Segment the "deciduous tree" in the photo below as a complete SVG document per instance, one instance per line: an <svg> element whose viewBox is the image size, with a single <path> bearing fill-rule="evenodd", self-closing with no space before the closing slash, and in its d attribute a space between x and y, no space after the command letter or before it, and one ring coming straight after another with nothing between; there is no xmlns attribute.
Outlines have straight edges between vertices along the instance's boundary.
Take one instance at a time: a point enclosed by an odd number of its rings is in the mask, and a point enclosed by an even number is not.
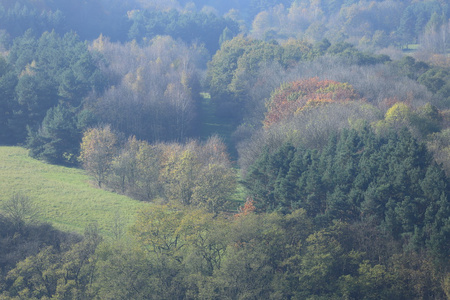
<svg viewBox="0 0 450 300"><path fill-rule="evenodd" d="M105 180L111 168L113 160L113 157L117 150L117 135L112 131L110 126L105 126L103 127L93 128L89 129L84 133L81 144L81 148L80 159L85 170L95 179L98 186L101 187Z"/></svg>

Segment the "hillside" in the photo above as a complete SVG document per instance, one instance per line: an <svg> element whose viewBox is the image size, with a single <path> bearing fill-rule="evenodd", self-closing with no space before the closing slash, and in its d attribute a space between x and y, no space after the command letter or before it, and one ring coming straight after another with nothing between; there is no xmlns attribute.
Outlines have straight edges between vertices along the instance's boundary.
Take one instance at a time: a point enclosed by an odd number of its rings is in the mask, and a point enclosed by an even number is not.
<svg viewBox="0 0 450 300"><path fill-rule="evenodd" d="M0 2L0 300L31 299L347 299L450 300L450 4L441 0L256 0L240 1L168 0L89 0L18 0Z"/></svg>
<svg viewBox="0 0 450 300"><path fill-rule="evenodd" d="M89 177L85 175L83 171L78 169L46 164L29 157L26 149L18 147L0 147L0 201L7 199L15 193L20 193L34 200L39 210L40 219L51 223L58 229L82 233L87 225L93 222L97 222L101 232L107 235L111 235L117 220L125 226L133 222L136 210L148 206L148 203L132 200L127 197L95 188L89 182Z"/></svg>

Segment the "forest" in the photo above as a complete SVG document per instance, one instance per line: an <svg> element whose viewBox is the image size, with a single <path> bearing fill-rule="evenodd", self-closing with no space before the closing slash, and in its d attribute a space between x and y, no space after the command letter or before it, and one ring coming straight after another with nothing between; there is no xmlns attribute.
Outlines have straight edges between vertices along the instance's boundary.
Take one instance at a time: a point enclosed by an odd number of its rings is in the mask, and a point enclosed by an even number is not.
<svg viewBox="0 0 450 300"><path fill-rule="evenodd" d="M0 146L25 147L31 159L86 172L92 186L149 204L138 210L130 226L121 225L119 216L112 234L104 234L95 222L86 225L84 233L62 231L38 215L32 189L18 187L0 202L0 299L435 299L450 299L450 4L440 0L252 0L244 1L164 0L59 0L0 0Z"/></svg>

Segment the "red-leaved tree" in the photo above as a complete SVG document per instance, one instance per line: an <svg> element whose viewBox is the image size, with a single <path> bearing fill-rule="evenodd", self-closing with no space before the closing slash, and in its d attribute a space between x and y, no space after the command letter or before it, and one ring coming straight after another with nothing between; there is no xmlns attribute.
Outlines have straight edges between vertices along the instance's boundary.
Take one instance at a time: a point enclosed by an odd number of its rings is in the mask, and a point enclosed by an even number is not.
<svg viewBox="0 0 450 300"><path fill-rule="evenodd" d="M343 83L331 80L324 80L314 77L315 78L304 79L284 84L273 93L267 105L267 111L264 123L266 128L308 107L314 107L318 105L322 105L328 103L352 101L361 98L351 85L347 83Z"/></svg>

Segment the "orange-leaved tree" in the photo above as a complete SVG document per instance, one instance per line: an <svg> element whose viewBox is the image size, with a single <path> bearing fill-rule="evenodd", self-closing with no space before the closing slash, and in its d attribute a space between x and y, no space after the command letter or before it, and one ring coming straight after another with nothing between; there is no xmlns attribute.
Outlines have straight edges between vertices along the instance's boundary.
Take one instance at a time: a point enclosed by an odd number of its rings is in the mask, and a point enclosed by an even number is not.
<svg viewBox="0 0 450 300"><path fill-rule="evenodd" d="M263 123L266 128L301 111L308 107L314 107L318 105L322 105L327 103L352 101L360 98L358 94L350 84L338 82L333 80L324 80L314 77L315 78L304 79L284 84L273 93L267 104L267 111L265 119Z"/></svg>

